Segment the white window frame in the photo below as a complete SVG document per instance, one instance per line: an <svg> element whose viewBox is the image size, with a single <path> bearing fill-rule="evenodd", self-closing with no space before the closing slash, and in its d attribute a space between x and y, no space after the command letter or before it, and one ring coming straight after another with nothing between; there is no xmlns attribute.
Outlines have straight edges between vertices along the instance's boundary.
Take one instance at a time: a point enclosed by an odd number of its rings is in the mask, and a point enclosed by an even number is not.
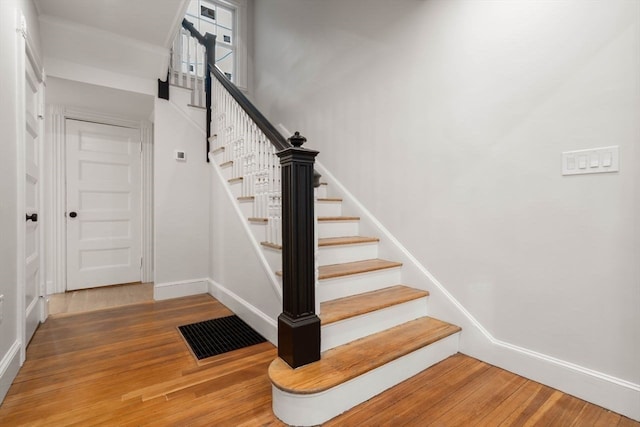
<svg viewBox="0 0 640 427"><path fill-rule="evenodd" d="M247 44L248 40L247 33L248 24L247 19L247 0L206 0L207 2L217 4L223 7L234 10L234 37L235 41L234 62L235 75L233 79L237 87L246 92L248 89L248 56ZM198 13L200 13L200 9L198 6Z"/></svg>

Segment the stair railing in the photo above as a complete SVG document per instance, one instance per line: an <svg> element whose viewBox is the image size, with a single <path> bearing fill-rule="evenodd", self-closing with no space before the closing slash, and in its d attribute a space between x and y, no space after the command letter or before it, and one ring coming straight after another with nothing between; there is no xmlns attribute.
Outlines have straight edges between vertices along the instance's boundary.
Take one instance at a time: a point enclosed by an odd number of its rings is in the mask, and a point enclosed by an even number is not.
<svg viewBox="0 0 640 427"><path fill-rule="evenodd" d="M207 73L206 60L206 51L205 46L198 41L187 29L181 28L173 43L171 51L169 83L173 85L191 89L191 105L199 107L205 107L206 98L205 83L205 77Z"/></svg>
<svg viewBox="0 0 640 427"><path fill-rule="evenodd" d="M314 188L319 185L319 176L313 167L317 151L301 148L306 139L297 132L287 141L232 82L215 65L215 36L208 33L202 36L186 18L182 24L183 28L177 38L189 37L204 46L204 85L207 114L207 162L209 153L216 150L223 150L224 162L232 162L232 178L242 181L241 197L254 197L253 219L267 222L266 238L269 244L282 246L283 310L278 319L278 356L294 368L320 360L320 320L316 314L315 293L316 270L315 263L315 250ZM168 71L170 79L176 76L180 84L186 80L198 87L197 77L190 81L189 72L194 68L196 76L199 69L197 61L195 67L183 68L186 45L186 63L190 65L191 51L199 59L201 51L190 48L192 41L181 40L174 49L174 55L181 69Z"/></svg>

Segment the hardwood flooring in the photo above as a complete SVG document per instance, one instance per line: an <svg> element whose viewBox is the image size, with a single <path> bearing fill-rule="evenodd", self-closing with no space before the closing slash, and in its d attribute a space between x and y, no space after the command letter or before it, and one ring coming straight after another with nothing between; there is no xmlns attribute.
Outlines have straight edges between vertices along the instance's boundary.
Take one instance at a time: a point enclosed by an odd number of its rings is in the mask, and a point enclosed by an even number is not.
<svg viewBox="0 0 640 427"><path fill-rule="evenodd" d="M78 313L115 307L131 304L153 301L153 283L142 283L133 283L72 291L56 294L49 295L49 313L51 316L64 315L72 313Z"/></svg>
<svg viewBox="0 0 640 427"><path fill-rule="evenodd" d="M0 426L283 426L271 412L271 385L267 376L268 366L276 356L276 349L268 342L215 357L199 363L192 356L177 330L177 326L232 314L208 294L172 300L144 303L74 315L51 317L37 331L27 351L27 360L0 408ZM466 356L457 354L329 422L326 426L529 426L640 426L627 418Z"/></svg>

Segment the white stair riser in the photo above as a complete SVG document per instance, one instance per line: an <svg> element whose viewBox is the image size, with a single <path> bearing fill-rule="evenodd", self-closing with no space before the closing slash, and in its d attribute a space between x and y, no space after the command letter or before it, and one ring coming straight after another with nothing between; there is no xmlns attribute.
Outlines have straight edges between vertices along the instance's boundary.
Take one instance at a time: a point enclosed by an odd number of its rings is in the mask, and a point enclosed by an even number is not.
<svg viewBox="0 0 640 427"><path fill-rule="evenodd" d="M320 217L324 216L328 217L333 216L342 216L342 202L326 201L316 201L315 205L315 209L316 215Z"/></svg>
<svg viewBox="0 0 640 427"><path fill-rule="evenodd" d="M427 315L427 297L425 297L409 301L369 313L322 326L321 334L321 352L350 342L385 330L401 324Z"/></svg>
<svg viewBox="0 0 640 427"><path fill-rule="evenodd" d="M224 179L228 180L232 178L233 178L232 173L232 165L230 164L226 164L223 166L221 166L221 171L224 178Z"/></svg>
<svg viewBox="0 0 640 427"><path fill-rule="evenodd" d="M274 272L282 270L282 260L281 251L279 250L263 246L262 245L262 250L269 265Z"/></svg>
<svg viewBox="0 0 640 427"><path fill-rule="evenodd" d="M260 222L250 222L249 227L255 239L258 243L258 244L261 242L266 241L266 223Z"/></svg>
<svg viewBox="0 0 640 427"><path fill-rule="evenodd" d="M242 188L242 181L235 181L231 183L227 181L230 187L231 192L234 198L236 199L241 196Z"/></svg>
<svg viewBox="0 0 640 427"><path fill-rule="evenodd" d="M319 425L398 384L454 354L458 351L459 332L448 337L406 355L367 373L326 391L315 394L291 394L272 386L273 401L272 406L275 415L286 424L298 426L308 426Z"/></svg>
<svg viewBox="0 0 640 427"><path fill-rule="evenodd" d="M252 200L240 200L239 202L239 206L242 213L245 218L249 218L254 216L253 213L253 204L254 204Z"/></svg>
<svg viewBox="0 0 640 427"><path fill-rule="evenodd" d="M335 299L381 289L401 283L401 267L386 269L360 274L320 280L317 289L316 296L319 302L323 302Z"/></svg>
<svg viewBox="0 0 640 427"><path fill-rule="evenodd" d="M224 151L220 150L217 150L212 156L211 161L215 162L219 165L224 162L223 161ZM212 150L214 150L214 145L215 144L211 143Z"/></svg>
<svg viewBox="0 0 640 427"><path fill-rule="evenodd" d="M327 185L321 185L315 189L316 193L316 196L319 198L326 198L327 196Z"/></svg>
<svg viewBox="0 0 640 427"><path fill-rule="evenodd" d="M354 236L358 235L359 231L359 221L318 221L318 237L321 238L335 237Z"/></svg>
<svg viewBox="0 0 640 427"><path fill-rule="evenodd" d="M317 265L328 265L351 262L378 258L378 242L371 242L373 243L344 245L328 246L319 247L318 258Z"/></svg>

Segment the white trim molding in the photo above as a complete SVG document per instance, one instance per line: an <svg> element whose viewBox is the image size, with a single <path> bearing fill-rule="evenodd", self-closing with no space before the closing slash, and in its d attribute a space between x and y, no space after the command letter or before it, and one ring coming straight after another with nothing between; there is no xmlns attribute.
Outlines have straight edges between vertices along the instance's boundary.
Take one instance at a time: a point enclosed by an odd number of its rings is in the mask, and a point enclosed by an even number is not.
<svg viewBox="0 0 640 427"><path fill-rule="evenodd" d="M188 296L208 293L208 288L209 278L200 278L198 279L194 279L170 282L158 283L154 284L154 300L163 300Z"/></svg>
<svg viewBox="0 0 640 427"><path fill-rule="evenodd" d="M21 365L20 360L20 354L21 346L19 341L15 341L4 356L0 361L0 403L3 401L13 381L17 375Z"/></svg>
<svg viewBox="0 0 640 427"><path fill-rule="evenodd" d="M492 335L445 287L423 264L419 261L363 206L320 162L316 161L316 167L326 181L343 197L345 205L351 206L361 218L361 226L371 227L373 233L380 236L382 241L389 242L395 259L403 262L404 266L416 272L421 278L416 277L431 293L431 300L439 296L438 300L446 304L437 307L430 303L430 314L461 326L460 347L461 352L489 363L616 412L640 422L640 385L562 360L499 340ZM434 309L442 312L433 313Z"/></svg>
<svg viewBox="0 0 640 427"><path fill-rule="evenodd" d="M50 243L47 256L51 257L52 270L49 275L50 280L47 284L47 294L66 292L66 222L64 217L66 192L65 187L65 171L66 167L65 146L65 112L64 107L56 105L47 105L47 128L45 144L50 144L50 158L46 161L50 161L49 192L50 196L49 203L49 229Z"/></svg>
<svg viewBox="0 0 640 427"><path fill-rule="evenodd" d="M277 321L273 319L257 308L221 284L211 279L208 279L208 293L215 298L232 311L239 317L273 344L277 347Z"/></svg>
<svg viewBox="0 0 640 427"><path fill-rule="evenodd" d="M47 128L45 144L50 144L50 159L45 160L50 162L49 191L51 195L48 210L51 242L47 252L51 258L52 270L47 283L47 294L66 292L66 220L64 214L66 207L66 158L65 151L66 119L80 120L140 130L142 153L142 189L141 193L142 211L142 251L143 263L141 273L141 280L147 282L153 281L153 144L153 134L152 123L148 121L136 121L121 117L88 110L83 110L57 105L49 104L47 108Z"/></svg>
<svg viewBox="0 0 640 427"><path fill-rule="evenodd" d="M153 262L154 258L153 229L154 212L153 205L153 128L152 122L144 121L141 124L142 162L142 256L142 272L141 277L143 282L152 282L154 279L154 267Z"/></svg>

